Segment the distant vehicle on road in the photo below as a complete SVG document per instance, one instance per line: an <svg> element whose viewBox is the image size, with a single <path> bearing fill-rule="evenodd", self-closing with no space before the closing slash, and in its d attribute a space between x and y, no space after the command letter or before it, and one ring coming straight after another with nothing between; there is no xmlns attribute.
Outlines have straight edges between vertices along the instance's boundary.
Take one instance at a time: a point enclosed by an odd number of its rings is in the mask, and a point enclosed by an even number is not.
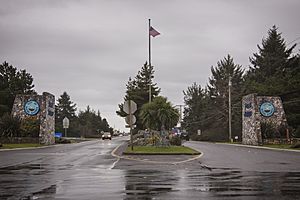
<svg viewBox="0 0 300 200"><path fill-rule="evenodd" d="M184 140L189 141L190 138L188 133L186 132L182 132L180 136L182 140L183 139Z"/></svg>
<svg viewBox="0 0 300 200"><path fill-rule="evenodd" d="M111 133L107 132L104 132L102 135L102 140L109 139L111 140Z"/></svg>

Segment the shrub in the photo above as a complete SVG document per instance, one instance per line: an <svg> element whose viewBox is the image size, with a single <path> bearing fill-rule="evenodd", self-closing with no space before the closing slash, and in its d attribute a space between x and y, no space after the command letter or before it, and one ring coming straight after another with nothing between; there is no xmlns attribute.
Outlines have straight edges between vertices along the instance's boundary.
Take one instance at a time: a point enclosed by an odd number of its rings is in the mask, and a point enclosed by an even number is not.
<svg viewBox="0 0 300 200"><path fill-rule="evenodd" d="M181 146L182 141L181 140L180 136L173 136L170 140L170 144L172 145Z"/></svg>
<svg viewBox="0 0 300 200"><path fill-rule="evenodd" d="M263 139L274 138L279 138L277 137L278 135L278 130L276 130L275 124L271 122L261 122L261 131Z"/></svg>
<svg viewBox="0 0 300 200"><path fill-rule="evenodd" d="M212 128L204 131L202 131L201 135L199 135L196 133L192 134L191 137L192 140L201 141L218 142L224 141L228 141L228 132L226 132L220 128Z"/></svg>
<svg viewBox="0 0 300 200"><path fill-rule="evenodd" d="M23 119L21 125L21 133L23 137L39 137L40 124L39 120L35 117L31 117L29 118Z"/></svg>
<svg viewBox="0 0 300 200"><path fill-rule="evenodd" d="M14 117L8 113L5 113L0 119L0 133L2 137L11 137L9 138L16 137L20 137L21 133L21 122L20 118L16 117Z"/></svg>
<svg viewBox="0 0 300 200"><path fill-rule="evenodd" d="M289 131L291 132L293 137L298 138L300 138L300 127L299 125L296 129Z"/></svg>
<svg viewBox="0 0 300 200"><path fill-rule="evenodd" d="M300 142L298 142L292 145L291 144L291 148L300 148Z"/></svg>
<svg viewBox="0 0 300 200"><path fill-rule="evenodd" d="M55 143L60 144L66 144L71 143L71 141L64 138L56 138L55 141Z"/></svg>

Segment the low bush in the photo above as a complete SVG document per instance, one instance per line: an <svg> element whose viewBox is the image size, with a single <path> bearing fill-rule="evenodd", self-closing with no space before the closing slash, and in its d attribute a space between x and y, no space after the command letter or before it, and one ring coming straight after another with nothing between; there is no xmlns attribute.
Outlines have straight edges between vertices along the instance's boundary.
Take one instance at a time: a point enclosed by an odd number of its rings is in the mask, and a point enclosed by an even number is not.
<svg viewBox="0 0 300 200"><path fill-rule="evenodd" d="M71 143L71 141L64 138L55 138L55 143L60 144L66 144Z"/></svg>
<svg viewBox="0 0 300 200"><path fill-rule="evenodd" d="M291 144L291 148L300 148L300 142L298 142L292 145Z"/></svg>
<svg viewBox="0 0 300 200"><path fill-rule="evenodd" d="M180 137L179 136L175 136L170 139L170 144L173 145L177 146L181 146L182 142Z"/></svg>
<svg viewBox="0 0 300 200"><path fill-rule="evenodd" d="M21 122L20 118L16 117L14 117L8 113L5 113L0 119L0 136L5 137L20 137L21 135Z"/></svg>

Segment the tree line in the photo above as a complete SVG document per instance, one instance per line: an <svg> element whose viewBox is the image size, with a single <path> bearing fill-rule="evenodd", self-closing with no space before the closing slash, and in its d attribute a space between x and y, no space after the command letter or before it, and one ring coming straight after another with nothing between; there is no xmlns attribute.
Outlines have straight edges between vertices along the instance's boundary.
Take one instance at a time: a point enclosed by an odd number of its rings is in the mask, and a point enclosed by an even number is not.
<svg viewBox="0 0 300 200"><path fill-rule="evenodd" d="M24 69L18 69L5 61L0 66L0 137L38 137L39 133L39 121L34 118L29 117L23 120L12 116L11 113L13 106L14 100L17 94L37 94L34 89L33 76ZM102 117L99 110L97 112L89 107L82 111L80 110L76 115L76 104L72 102L67 92L64 92L57 100L55 107L56 112L55 117L55 131L64 133L62 122L63 118L66 117L70 119L70 126L68 130L68 136L72 136L77 137L81 136L86 137L93 137L98 136L102 131L107 132L113 132L113 129L109 125L106 119Z"/></svg>
<svg viewBox="0 0 300 200"><path fill-rule="evenodd" d="M252 93L257 93L258 95L273 96L280 96L282 100L290 130L294 137L300 137L300 57L299 53L293 53L296 43L291 46L287 44L275 25L268 32L267 37L262 40L262 45L257 45L259 51L249 58L250 64L248 71L240 65L235 63L232 56L228 55L221 60L217 62L216 66L211 66L211 76L206 86L202 87L195 82L183 92L185 105L183 123L183 127L197 139L217 141L228 140L229 119L228 115L229 109L228 103L229 85L229 80L231 83L232 126L232 135L241 138L242 118L242 108L241 101L243 96ZM201 132L201 136L197 135L199 129Z"/></svg>
<svg viewBox="0 0 300 200"><path fill-rule="evenodd" d="M66 116L70 120L70 124L67 136L80 137L95 137L99 136L101 132L113 132L113 128L110 127L106 119L107 118L102 118L99 109L97 112L88 105L85 110L79 110L78 114L76 114L76 103L72 102L70 97L67 92L63 92L63 94L58 98L57 103L55 107L56 112L55 119L55 126L56 132L64 133L63 124L63 120Z"/></svg>

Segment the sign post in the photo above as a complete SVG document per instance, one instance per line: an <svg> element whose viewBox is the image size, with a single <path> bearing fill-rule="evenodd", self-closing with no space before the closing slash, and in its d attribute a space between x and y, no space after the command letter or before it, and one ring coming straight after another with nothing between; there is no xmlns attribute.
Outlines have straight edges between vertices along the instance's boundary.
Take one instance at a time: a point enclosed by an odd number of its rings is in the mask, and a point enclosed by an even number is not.
<svg viewBox="0 0 300 200"><path fill-rule="evenodd" d="M66 116L63 120L63 127L65 130L65 137L67 137L67 130L69 127L69 120Z"/></svg>
<svg viewBox="0 0 300 200"><path fill-rule="evenodd" d="M136 121L136 119L134 115L133 114L137 109L137 105L134 101L130 100L126 100L124 104L123 109L125 113L129 114L130 115L126 117L125 120L128 124L130 128L130 136L131 146L131 150L133 150L133 140L132 129L133 125Z"/></svg>

